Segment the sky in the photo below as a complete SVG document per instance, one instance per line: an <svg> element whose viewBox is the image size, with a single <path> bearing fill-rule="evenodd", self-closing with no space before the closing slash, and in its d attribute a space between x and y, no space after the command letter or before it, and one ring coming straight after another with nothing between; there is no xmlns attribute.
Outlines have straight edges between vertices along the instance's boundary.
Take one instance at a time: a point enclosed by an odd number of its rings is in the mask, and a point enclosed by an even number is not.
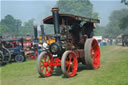
<svg viewBox="0 0 128 85"><path fill-rule="evenodd" d="M36 23L39 24L43 23L42 22L42 19L48 16L49 15L51 15L51 8L54 7L55 7L56 3L57 0L1 0L0 5L0 13L1 11L0 15L2 20L7 14L11 14L14 18L19 19L20 19L24 22L30 20L28 19L34 18ZM99 14L99 18L101 22L100 25L105 26L109 21L109 17L113 10L118 10L124 8L128 8L128 7L121 3L120 4L120 0L89 0L92 2L94 9L94 11L98 13Z"/></svg>

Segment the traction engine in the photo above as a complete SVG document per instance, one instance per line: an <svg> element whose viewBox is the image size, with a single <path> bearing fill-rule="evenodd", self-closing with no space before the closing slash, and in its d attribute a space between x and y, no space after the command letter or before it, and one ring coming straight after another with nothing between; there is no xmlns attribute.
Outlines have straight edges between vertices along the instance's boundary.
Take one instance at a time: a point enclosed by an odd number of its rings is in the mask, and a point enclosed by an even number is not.
<svg viewBox="0 0 128 85"><path fill-rule="evenodd" d="M52 16L50 16L44 19L43 22L45 24L52 24L54 25L54 29L55 35L54 33L55 41L44 51L39 54L37 62L38 70L39 74L44 77L51 76L53 72L55 66L57 67L61 67L61 69L64 74L64 76L68 77L72 77L75 76L76 73L78 68L78 63L80 63L84 64L90 69L95 69L99 68L100 64L100 49L97 40L93 38L91 38L92 36L91 37L94 27L94 23L99 23L99 20L90 18L83 17L67 14L59 14L59 9L57 8L52 8ZM85 22L85 25L81 26L81 22Z"/></svg>

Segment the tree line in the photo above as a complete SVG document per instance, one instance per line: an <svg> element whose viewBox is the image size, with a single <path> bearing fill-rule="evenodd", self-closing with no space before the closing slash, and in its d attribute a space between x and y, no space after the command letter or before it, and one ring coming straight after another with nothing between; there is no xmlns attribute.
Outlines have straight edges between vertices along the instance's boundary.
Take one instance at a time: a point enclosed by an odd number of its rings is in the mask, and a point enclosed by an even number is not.
<svg viewBox="0 0 128 85"><path fill-rule="evenodd" d="M20 19L15 19L11 14L10 16L9 14L5 16L4 19L3 18L0 22L0 35L6 36L4 35L10 35L23 36L29 34L29 35L33 35L33 25L34 19L31 19L26 22L23 23Z"/></svg>
<svg viewBox="0 0 128 85"><path fill-rule="evenodd" d="M128 18L128 9L123 8L125 9L116 10L112 12L109 18L109 23L105 26L97 26L96 33L97 35L101 35L105 37L112 38L114 38L121 34L127 34L128 32L128 22L127 24Z"/></svg>
<svg viewBox="0 0 128 85"><path fill-rule="evenodd" d="M128 34L128 9L126 8L122 8L124 9L114 10L109 17L109 22L106 26L102 27L104 26L100 26L96 27L99 29L97 31L96 29L96 34L104 36L104 37L115 38L119 35L126 34ZM128 5L128 1L126 0L121 0L121 3L124 3L127 7Z"/></svg>

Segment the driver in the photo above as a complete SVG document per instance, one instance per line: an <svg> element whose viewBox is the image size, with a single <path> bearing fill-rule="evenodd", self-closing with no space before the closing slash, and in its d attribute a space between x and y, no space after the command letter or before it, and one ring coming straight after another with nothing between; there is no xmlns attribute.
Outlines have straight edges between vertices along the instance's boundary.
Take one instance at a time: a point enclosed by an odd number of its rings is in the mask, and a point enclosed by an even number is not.
<svg viewBox="0 0 128 85"><path fill-rule="evenodd" d="M92 38L94 34L93 29L97 27L96 26L95 24L91 22L89 22L85 23L82 27L82 31L81 29L82 35L86 35L85 34L89 37L87 38Z"/></svg>

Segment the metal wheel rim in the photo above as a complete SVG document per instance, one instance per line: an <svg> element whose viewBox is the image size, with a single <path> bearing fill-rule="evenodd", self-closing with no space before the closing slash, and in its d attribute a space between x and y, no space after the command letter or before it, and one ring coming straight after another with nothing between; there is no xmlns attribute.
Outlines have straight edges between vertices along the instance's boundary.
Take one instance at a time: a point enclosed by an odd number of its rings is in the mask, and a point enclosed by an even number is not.
<svg viewBox="0 0 128 85"><path fill-rule="evenodd" d="M75 76L75 75L77 71L78 64L77 59L77 57L74 52L71 51L68 51L64 52L64 53L61 60L61 68L63 72L66 77L71 77Z"/></svg>
<svg viewBox="0 0 128 85"><path fill-rule="evenodd" d="M65 64L66 72L67 72L69 76L74 76L76 74L77 70L77 59L73 53L69 53L68 57L69 55L69 57L66 58L66 64L65 62L66 66Z"/></svg>
<svg viewBox="0 0 128 85"><path fill-rule="evenodd" d="M23 62L24 58L22 55L17 55L15 58L16 62Z"/></svg>
<svg viewBox="0 0 128 85"><path fill-rule="evenodd" d="M46 52L46 54L45 52L41 58L40 63L40 67L41 71L44 76L50 76L52 74L54 67L51 65L53 60L51 59L53 59L51 55L50 54Z"/></svg>

